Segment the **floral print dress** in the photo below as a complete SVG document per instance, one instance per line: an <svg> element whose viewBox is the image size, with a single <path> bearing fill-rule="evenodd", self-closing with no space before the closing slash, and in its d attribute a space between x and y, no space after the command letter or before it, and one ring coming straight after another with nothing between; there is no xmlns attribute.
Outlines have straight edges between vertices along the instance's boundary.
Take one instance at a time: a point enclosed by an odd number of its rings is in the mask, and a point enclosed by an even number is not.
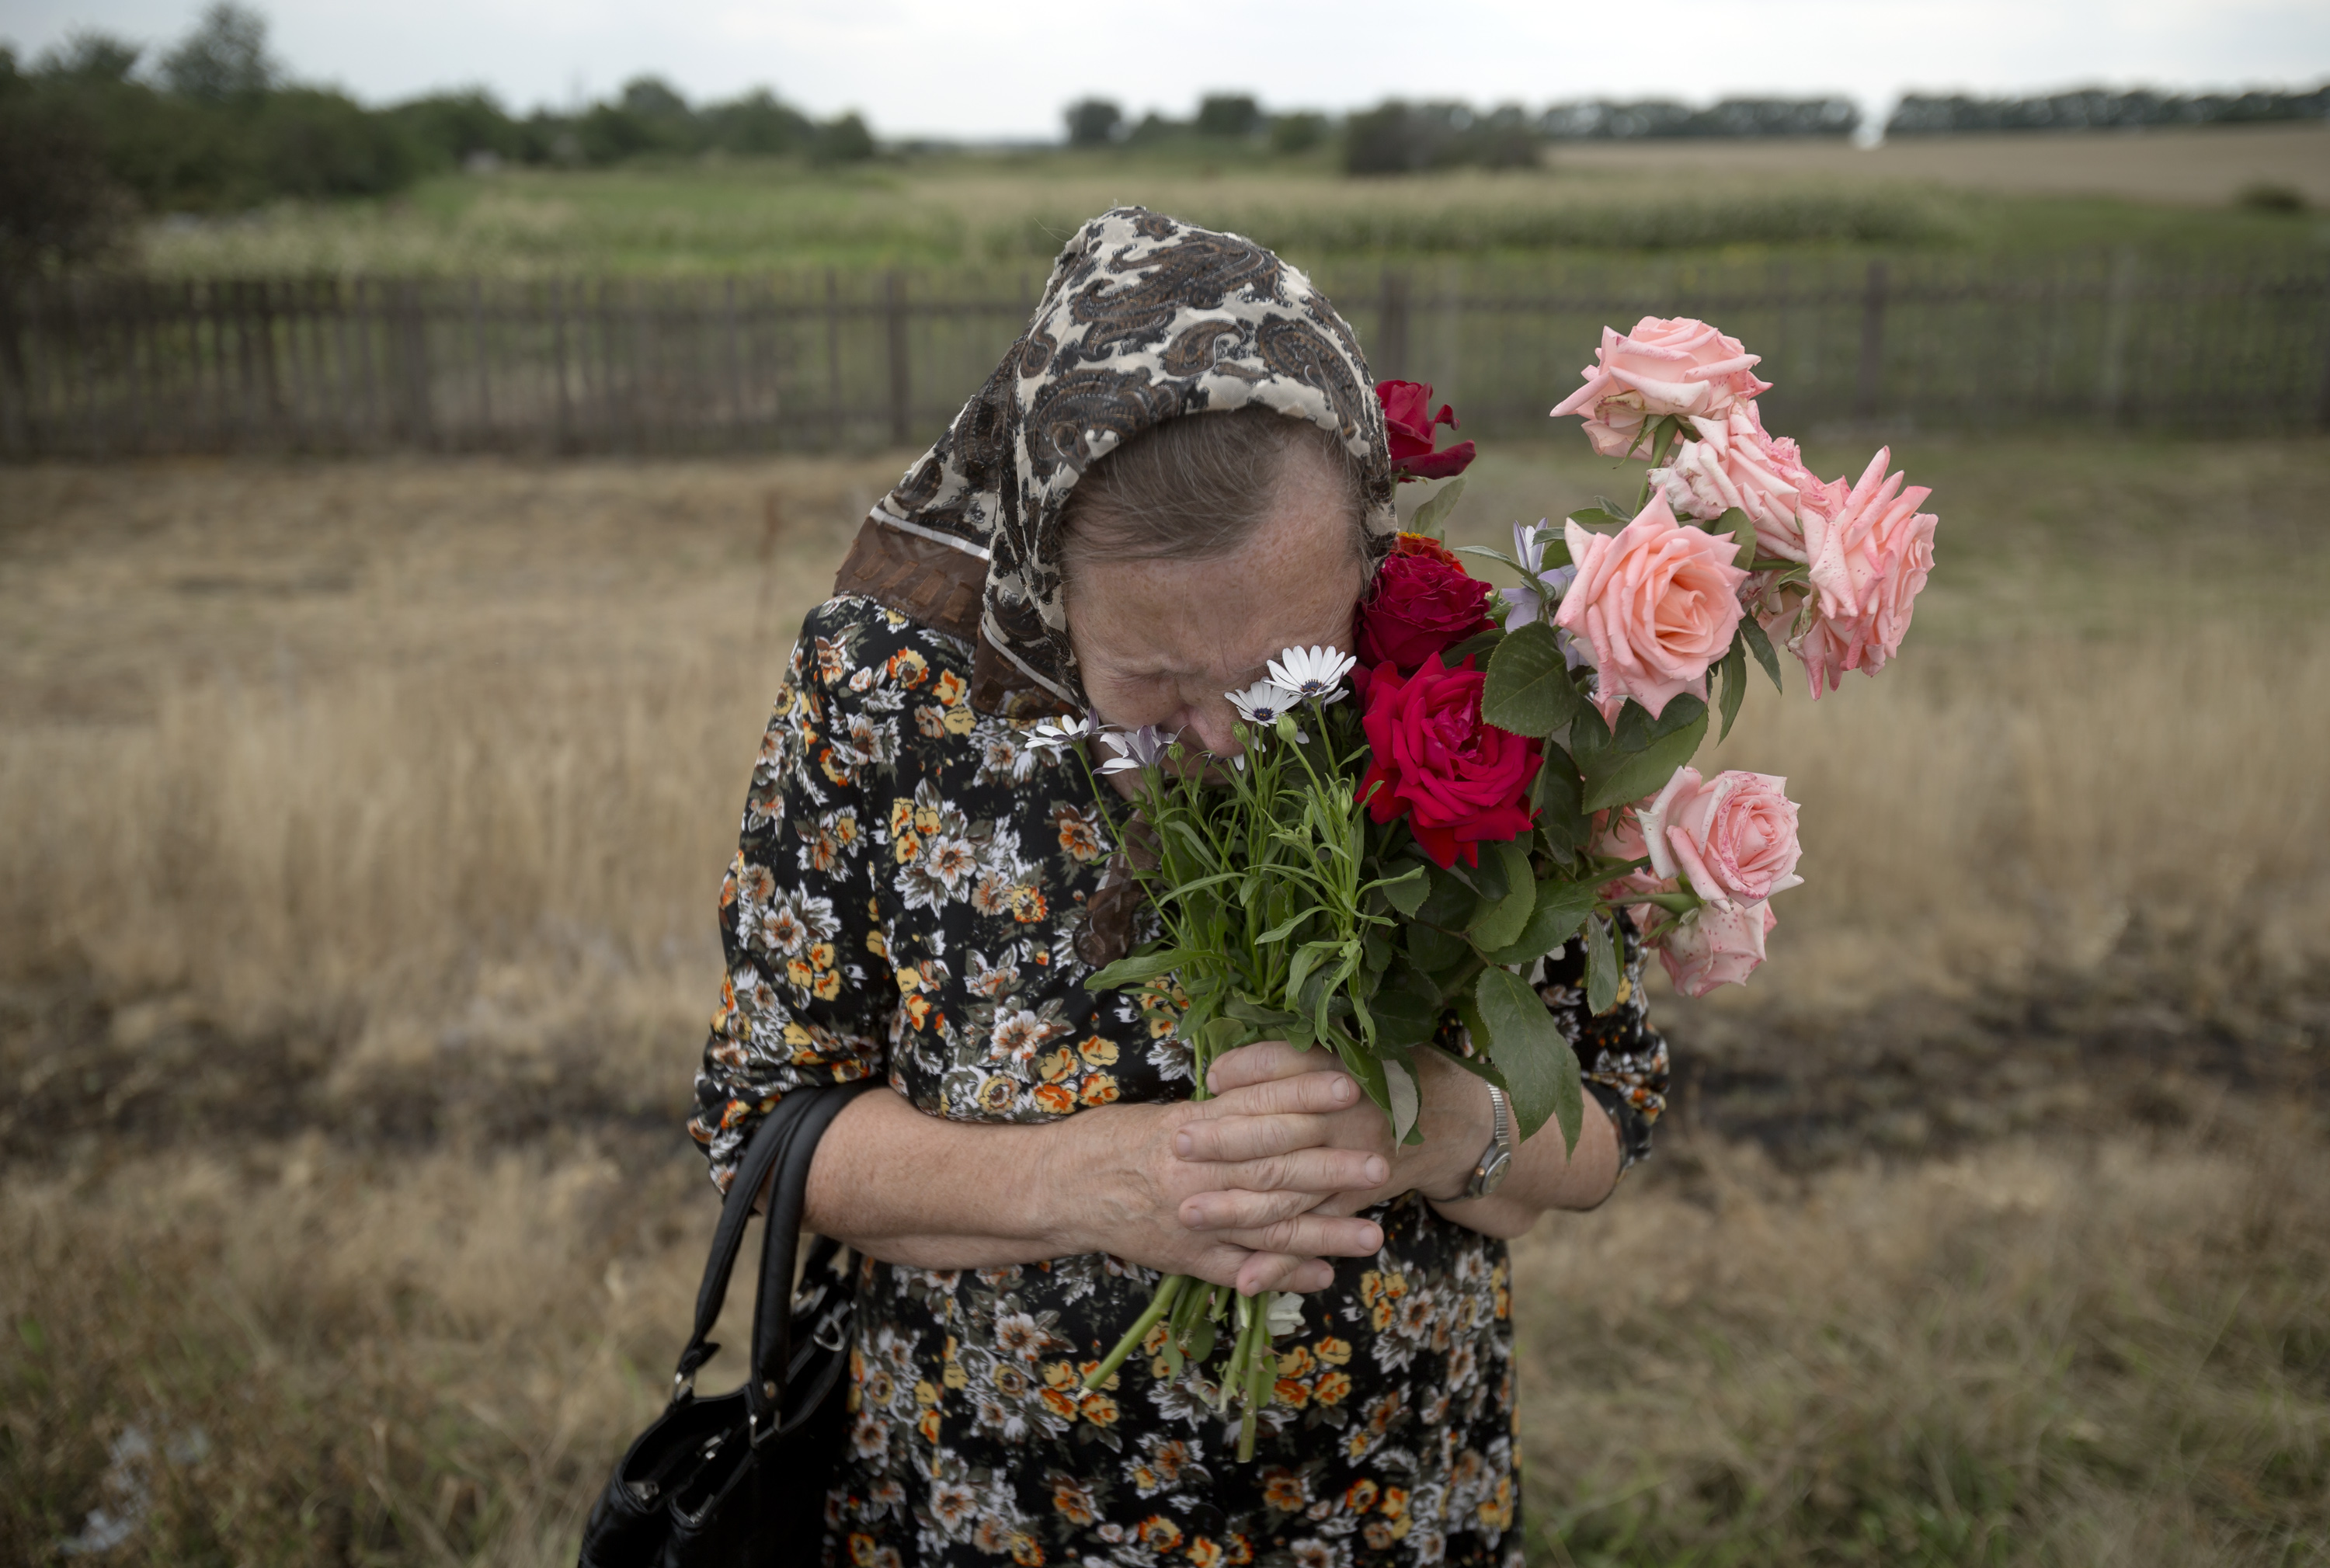
<svg viewBox="0 0 2330 1568"><path fill-rule="evenodd" d="M987 1563L1239 1564L1520 1563L1510 1270L1505 1244L1443 1219L1413 1194L1372 1211L1386 1237L1376 1257L1341 1261L1332 1289L1303 1298L1301 1332L1280 1338L1280 1377L1254 1462L1236 1460L1236 1421L1215 1413L1205 1373L1132 1361L1101 1392L1083 1391L1082 1374L1145 1306L1158 1276L1105 1254L976 1270L935 1271L864 1261L852 1356L851 1426L829 1503L823 1562L867 1568ZM961 1120L1046 1122L1094 1106L1186 1097L1192 1077L1169 980L1135 994L1086 992L1075 940L1113 847L1080 765L1029 748L1025 725L973 711L967 644L860 597L838 597L810 614L774 704L720 903L728 973L706 1052L692 1129L724 1186L754 1122L791 1088L880 1075L925 1113ZM1632 1158L1643 1153L1666 1085L1665 1046L1642 1020L1639 954L1630 950L1626 1001L1602 1019L1585 1015L1574 952L1553 959L1542 987Z"/></svg>

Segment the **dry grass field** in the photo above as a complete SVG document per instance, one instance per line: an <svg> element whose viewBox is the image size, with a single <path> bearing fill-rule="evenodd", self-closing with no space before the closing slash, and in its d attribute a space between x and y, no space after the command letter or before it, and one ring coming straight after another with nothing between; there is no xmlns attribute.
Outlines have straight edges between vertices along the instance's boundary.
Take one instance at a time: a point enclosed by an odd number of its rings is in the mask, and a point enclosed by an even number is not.
<svg viewBox="0 0 2330 1568"><path fill-rule="evenodd" d="M47 1562L100 1510L137 1523L107 1562L529 1563L562 1560L612 1453L658 1403L713 1208L679 1119L717 965L711 908L765 704L801 611L822 595L852 521L902 462L192 464L0 469L0 1561ZM1773 963L1745 990L1694 1006L1660 997L1685 1085L1657 1159L1598 1214L1547 1223L1519 1251L1533 1554L1550 1563L2301 1564L2330 1554L2330 829L2324 493L2330 444L1926 440L1899 454L1942 513L1941 566L1901 666L1818 705L1759 689L1717 763L1785 772L1804 808L1809 885L1784 896ZM1484 455L1459 517L1477 539L1612 487L1605 464L1513 445Z"/></svg>

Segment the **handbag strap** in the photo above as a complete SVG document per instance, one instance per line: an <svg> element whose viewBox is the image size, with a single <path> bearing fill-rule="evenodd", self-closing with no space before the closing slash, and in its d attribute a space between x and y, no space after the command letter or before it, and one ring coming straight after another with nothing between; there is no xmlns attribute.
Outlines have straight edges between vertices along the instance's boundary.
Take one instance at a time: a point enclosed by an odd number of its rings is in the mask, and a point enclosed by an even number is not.
<svg viewBox="0 0 2330 1568"><path fill-rule="evenodd" d="M839 1093L834 1110L863 1084L850 1084L833 1089L809 1086L786 1091L755 1130L741 1157L725 1199L696 1299L694 1329L677 1365L672 1398L675 1403L692 1396L695 1374L721 1347L708 1338L719 1317L745 1233L762 1189L804 1116L819 1100ZM798 1232L798 1210L790 1231Z"/></svg>
<svg viewBox="0 0 2330 1568"><path fill-rule="evenodd" d="M774 1434L781 1424L783 1397L791 1361L795 1266L808 1179L819 1141L833 1119L857 1094L879 1086L871 1080L822 1090L802 1109L777 1154L767 1210L762 1274L753 1318L752 1373L745 1384L752 1437L755 1447Z"/></svg>

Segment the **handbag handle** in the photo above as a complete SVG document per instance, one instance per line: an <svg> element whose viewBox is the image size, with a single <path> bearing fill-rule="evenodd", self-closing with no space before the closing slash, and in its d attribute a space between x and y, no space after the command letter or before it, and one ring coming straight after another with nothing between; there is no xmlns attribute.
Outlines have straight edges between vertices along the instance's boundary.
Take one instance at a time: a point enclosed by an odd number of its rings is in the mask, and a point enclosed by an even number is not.
<svg viewBox="0 0 2330 1568"><path fill-rule="evenodd" d="M818 1145L827 1127L857 1094L880 1086L870 1079L819 1091L803 1106L774 1155L775 1174L771 1185L763 1242L762 1276L753 1317L752 1373L746 1384L750 1434L755 1448L776 1432L781 1422L782 1403L791 1364L795 1267L809 1174Z"/></svg>
<svg viewBox="0 0 2330 1568"><path fill-rule="evenodd" d="M827 1099L834 1101L819 1123L819 1131L846 1100L871 1083L808 1087L788 1091L764 1118L749 1142L726 1194L698 1292L693 1330L677 1365L672 1395L673 1403L693 1396L695 1374L721 1347L707 1338L718 1319L757 1198L805 1115ZM800 1203L796 1201L787 1234L797 1237Z"/></svg>

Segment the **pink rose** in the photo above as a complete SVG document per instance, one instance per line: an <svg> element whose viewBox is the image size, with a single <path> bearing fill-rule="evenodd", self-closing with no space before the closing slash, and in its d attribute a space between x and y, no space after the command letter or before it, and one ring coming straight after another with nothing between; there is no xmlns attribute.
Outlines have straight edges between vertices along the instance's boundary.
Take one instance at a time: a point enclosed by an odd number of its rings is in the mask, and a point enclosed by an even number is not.
<svg viewBox="0 0 2330 1568"><path fill-rule="evenodd" d="M1805 664L1814 696L1835 688L1842 671L1858 669L1872 675L1896 655L1910 624L1915 602L1931 573L1937 516L1917 511L1931 491L1925 486L1904 486L1902 474L1884 475L1890 450L1880 448L1851 491L1828 516L1814 509L1804 515L1815 624L1789 644Z"/></svg>
<svg viewBox="0 0 2330 1568"><path fill-rule="evenodd" d="M1662 877L1681 877L1700 898L1714 905L1759 902L1803 883L1795 874L1801 854L1797 833L1798 807L1785 798L1784 778L1729 770L1705 781L1694 768L1680 767L1663 790L1637 814L1653 870Z"/></svg>
<svg viewBox="0 0 2330 1568"><path fill-rule="evenodd" d="M1564 532L1577 573L1555 615L1555 624L1587 645L1597 674L1597 696L1608 718L1629 695L1656 717L1674 696L1687 693L1705 699L1707 668L1728 651L1743 610L1737 594L1749 574L1731 563L1739 550L1735 539L1678 524L1663 494L1659 494L1615 536L1595 534L1571 521Z"/></svg>
<svg viewBox="0 0 2330 1568"><path fill-rule="evenodd" d="M1755 401L1735 402L1723 420L1696 416L1691 420L1700 439L1681 442L1667 467L1651 470L1651 481L1664 492L1677 515L1711 521L1733 507L1743 511L1754 523L1761 555L1801 562L1807 559L1800 510L1834 511L1828 490L1804 465L1795 441L1768 436Z"/></svg>
<svg viewBox="0 0 2330 1568"><path fill-rule="evenodd" d="M1746 354L1740 342L1696 319L1643 317L1624 336L1605 326L1596 365L1579 372L1586 384L1550 411L1553 417L1579 412L1596 452L1611 458L1629 455L1641 444L1645 420L1667 415L1721 417L1739 400L1754 398L1770 386L1751 373L1760 356Z"/></svg>
<svg viewBox="0 0 2330 1568"><path fill-rule="evenodd" d="M1665 932L1658 943L1661 959L1676 988L1689 997L1702 997L1720 984L1741 984L1766 958L1766 939L1777 921L1766 903L1761 902L1727 906L1708 905L1691 913Z"/></svg>

